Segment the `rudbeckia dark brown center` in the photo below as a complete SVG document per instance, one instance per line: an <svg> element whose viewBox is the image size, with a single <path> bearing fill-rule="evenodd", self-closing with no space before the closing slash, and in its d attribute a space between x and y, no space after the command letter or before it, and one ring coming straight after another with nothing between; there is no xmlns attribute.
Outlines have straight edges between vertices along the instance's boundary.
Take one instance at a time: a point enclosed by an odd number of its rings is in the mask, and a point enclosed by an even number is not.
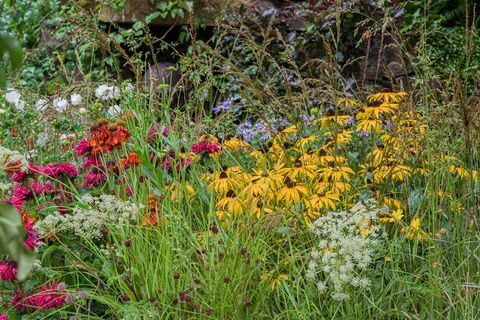
<svg viewBox="0 0 480 320"><path fill-rule="evenodd" d="M221 172L219 176L220 179L224 179L228 178L228 176L226 172Z"/></svg>

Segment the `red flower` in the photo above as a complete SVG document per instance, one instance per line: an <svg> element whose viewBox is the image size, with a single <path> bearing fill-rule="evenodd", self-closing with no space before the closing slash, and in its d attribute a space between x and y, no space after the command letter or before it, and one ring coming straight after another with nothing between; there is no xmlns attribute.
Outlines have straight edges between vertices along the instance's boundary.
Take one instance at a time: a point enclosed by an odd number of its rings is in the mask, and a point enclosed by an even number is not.
<svg viewBox="0 0 480 320"><path fill-rule="evenodd" d="M57 166L60 172L71 178L75 178L78 174L78 169L73 165L69 163L61 163L57 165Z"/></svg>
<svg viewBox="0 0 480 320"><path fill-rule="evenodd" d="M92 150L89 144L89 140L87 139L81 139L77 145L75 145L74 150L77 156L86 156L90 154Z"/></svg>
<svg viewBox="0 0 480 320"><path fill-rule="evenodd" d="M85 179L82 185L82 187L87 188L94 187L98 187L102 182L106 181L106 175L101 172L99 172L95 167L94 169L85 175L84 178Z"/></svg>
<svg viewBox="0 0 480 320"><path fill-rule="evenodd" d="M15 184L12 188L12 194L14 197L14 198L22 200L22 201L31 198L32 194L32 192L28 189L19 184Z"/></svg>
<svg viewBox="0 0 480 320"><path fill-rule="evenodd" d="M125 169L130 167L134 167L141 163L141 160L135 152L131 152L126 159L121 159L122 167Z"/></svg>
<svg viewBox="0 0 480 320"><path fill-rule="evenodd" d="M215 143L211 143L207 141L202 141L192 145L191 151L194 153L198 154L202 154L206 153L208 154L215 153L220 151L220 145Z"/></svg>
<svg viewBox="0 0 480 320"><path fill-rule="evenodd" d="M46 310L52 308L57 308L61 306L65 303L66 298L66 294L65 285L62 283L51 283L47 285L42 285L41 290L35 295L31 296L33 304L37 308L42 310Z"/></svg>
<svg viewBox="0 0 480 320"><path fill-rule="evenodd" d="M15 279L16 279L17 271L17 265L15 262L11 261L3 261L1 262L0 263L0 279L4 281L11 281Z"/></svg>
<svg viewBox="0 0 480 320"><path fill-rule="evenodd" d="M27 177L27 172L23 171L24 172L17 172L12 174L11 179L12 181L16 182L20 182L25 179L26 175Z"/></svg>

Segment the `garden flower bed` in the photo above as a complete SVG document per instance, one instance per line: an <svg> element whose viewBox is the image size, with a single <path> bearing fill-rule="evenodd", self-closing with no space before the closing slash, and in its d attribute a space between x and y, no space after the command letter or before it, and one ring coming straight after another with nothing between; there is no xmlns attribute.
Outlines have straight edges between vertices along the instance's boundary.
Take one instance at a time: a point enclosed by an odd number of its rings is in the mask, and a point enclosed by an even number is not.
<svg viewBox="0 0 480 320"><path fill-rule="evenodd" d="M13 128L0 151L3 201L15 207L28 233L24 245L35 252L37 260L26 283L16 281L16 262L7 259L0 262L3 319L15 319L15 315L45 316L56 315L72 319L220 318L267 318L323 311L338 303L335 311L349 313L349 303L382 294L392 294L404 285L401 279L415 279L415 273L399 274L425 266L434 271L443 261L449 239L459 236L459 225L451 224L464 210L452 187L464 185L477 186L477 172L458 158L429 150L428 123L423 110L415 106L414 98L405 92L371 94L364 100L340 99L323 113L315 109L295 124L280 119L260 120L246 129L241 123L236 136L222 139L204 132L196 132L160 110L160 117L142 107L142 95L129 86L118 87L102 85L87 100L76 93L52 104L43 99L36 107L25 106L21 92L6 92L6 118L58 119L72 117L81 124L69 135L47 125L42 132L34 127ZM435 218L426 214L425 201L443 204L445 218ZM320 302L319 307L305 306L303 311L286 309L278 303L311 304ZM214 112L220 114L232 110L232 103L223 102ZM20 142L32 147L28 154L14 149ZM462 268L469 270L474 266L467 262ZM404 301L405 311L414 305ZM439 188L428 188L435 181Z"/></svg>

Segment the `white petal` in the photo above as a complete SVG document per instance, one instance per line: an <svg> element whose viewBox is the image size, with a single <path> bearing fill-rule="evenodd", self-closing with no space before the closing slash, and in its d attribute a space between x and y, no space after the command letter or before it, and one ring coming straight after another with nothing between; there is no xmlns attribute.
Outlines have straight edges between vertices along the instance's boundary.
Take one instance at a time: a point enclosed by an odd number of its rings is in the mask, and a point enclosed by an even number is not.
<svg viewBox="0 0 480 320"><path fill-rule="evenodd" d="M77 106L81 104L82 102L82 96L79 94L75 93L71 95L71 102L73 106Z"/></svg>
<svg viewBox="0 0 480 320"><path fill-rule="evenodd" d="M20 98L21 96L19 92L15 90L10 90L12 91L8 91L5 95L5 100L9 103L15 104Z"/></svg>

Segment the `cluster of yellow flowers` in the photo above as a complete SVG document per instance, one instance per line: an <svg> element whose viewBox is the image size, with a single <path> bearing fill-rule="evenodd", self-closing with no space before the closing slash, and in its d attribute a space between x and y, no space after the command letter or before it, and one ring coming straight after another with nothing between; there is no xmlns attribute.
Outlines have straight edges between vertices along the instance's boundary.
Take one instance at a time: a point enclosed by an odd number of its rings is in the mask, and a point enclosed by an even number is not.
<svg viewBox="0 0 480 320"><path fill-rule="evenodd" d="M379 220L383 222L400 222L404 215L401 201L395 197L400 185L419 175L428 175L434 161L437 166L439 161L452 163L449 171L462 178L476 177L476 171L463 168L454 157L442 157L426 160L423 144L427 127L423 121L422 111L405 102L407 93L379 93L368 96L366 103L351 99L342 99L323 116L301 126L293 125L276 134L265 146L258 148L244 141L235 138L223 142L221 154L215 157L218 163L233 163L229 159L246 158L246 164L239 160L237 165L222 166L220 170L203 174L202 179L210 190L214 191L216 199L216 211L218 218L225 221L237 215L247 214L257 217L273 213L287 214L288 218L299 218L307 223L331 210L352 208L362 193L367 192L381 204L387 205L391 209ZM404 229L409 238L421 238L420 217L414 217L409 226Z"/></svg>

